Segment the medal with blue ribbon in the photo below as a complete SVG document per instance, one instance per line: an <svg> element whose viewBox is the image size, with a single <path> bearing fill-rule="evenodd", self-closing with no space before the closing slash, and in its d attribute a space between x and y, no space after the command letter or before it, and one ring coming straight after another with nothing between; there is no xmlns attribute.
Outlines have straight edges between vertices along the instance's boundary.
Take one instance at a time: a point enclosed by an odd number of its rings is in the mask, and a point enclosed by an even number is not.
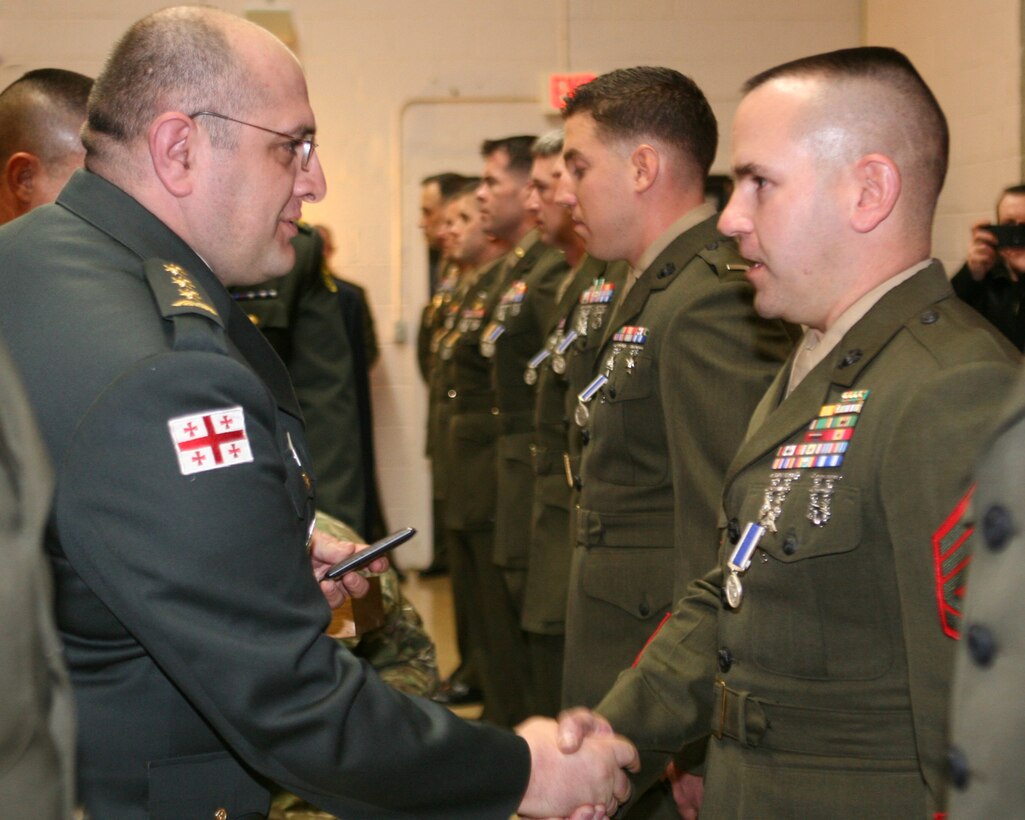
<svg viewBox="0 0 1025 820"><path fill-rule="evenodd" d="M576 409L574 418L576 422L580 427L584 427L587 423L589 419L589 410L587 405L607 382L609 378L604 374L598 374L578 395L578 405Z"/></svg>
<svg viewBox="0 0 1025 820"><path fill-rule="evenodd" d="M769 485L765 490L763 503L759 511L758 522L748 522L727 564L730 574L726 579L724 587L726 601L731 609L737 609L741 604L744 592L741 577L749 568L755 551L766 532L777 532L776 522L782 512L783 506L794 484L801 476L800 471L771 472Z"/></svg>

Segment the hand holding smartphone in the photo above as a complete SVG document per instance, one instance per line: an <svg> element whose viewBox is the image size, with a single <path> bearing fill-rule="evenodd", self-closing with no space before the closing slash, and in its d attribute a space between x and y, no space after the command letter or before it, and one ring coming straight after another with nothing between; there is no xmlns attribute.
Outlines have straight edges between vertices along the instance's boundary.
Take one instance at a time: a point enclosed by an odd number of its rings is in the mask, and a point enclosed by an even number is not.
<svg viewBox="0 0 1025 820"><path fill-rule="evenodd" d="M416 532L415 528L408 527L389 535L375 542L365 549L355 552L347 558L331 567L321 580L336 580L346 573L362 568L396 547L409 540Z"/></svg>

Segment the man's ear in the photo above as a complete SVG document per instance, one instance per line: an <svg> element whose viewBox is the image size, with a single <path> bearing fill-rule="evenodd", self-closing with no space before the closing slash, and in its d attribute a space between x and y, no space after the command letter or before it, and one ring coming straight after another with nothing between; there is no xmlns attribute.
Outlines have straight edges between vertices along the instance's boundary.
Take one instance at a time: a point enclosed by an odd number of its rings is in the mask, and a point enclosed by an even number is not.
<svg viewBox="0 0 1025 820"><path fill-rule="evenodd" d="M36 183L41 167L41 162L37 156L28 152L15 152L8 160L4 168L4 184L11 193L17 203L21 213L27 212L30 208Z"/></svg>
<svg viewBox="0 0 1025 820"><path fill-rule="evenodd" d="M657 150L649 144L645 143L636 147L632 152L630 158L630 164L632 176L632 185L636 193L642 193L651 187L658 177L661 170L661 158Z"/></svg>
<svg viewBox="0 0 1025 820"><path fill-rule="evenodd" d="M151 160L158 179L167 191L178 198L192 194L195 180L193 172L196 150L197 130L193 120L181 112L165 112L154 120L148 131L148 143Z"/></svg>
<svg viewBox="0 0 1025 820"><path fill-rule="evenodd" d="M899 169L893 160L883 154L870 154L861 158L855 165L853 171L857 199L852 209L851 216L852 227L860 233L869 233L889 217L896 205L902 189L902 179Z"/></svg>

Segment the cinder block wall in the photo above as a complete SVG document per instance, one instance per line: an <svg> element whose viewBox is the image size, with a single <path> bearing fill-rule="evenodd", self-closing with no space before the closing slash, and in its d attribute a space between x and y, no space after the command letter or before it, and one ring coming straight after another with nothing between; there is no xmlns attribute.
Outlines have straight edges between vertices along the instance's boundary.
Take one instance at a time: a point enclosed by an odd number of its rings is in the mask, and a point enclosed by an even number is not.
<svg viewBox="0 0 1025 820"><path fill-rule="evenodd" d="M379 470L390 524L417 526L423 535L402 550L410 567L429 558L430 509L427 465L422 455L425 399L412 344L421 307L427 296L425 251L417 229L419 178L439 170L478 171L477 148L482 138L541 131L558 123L542 106L544 76L553 71L601 71L637 64L667 64L693 76L707 93L719 118L722 137L714 171L728 171L730 125L742 80L767 66L808 53L867 42L894 44L907 50L937 90L955 125L955 167L937 226L940 252L949 261L963 253L962 227L988 206L994 190L1018 174L1020 165L1019 2L982 0L969 6L953 0L890 2L863 0L634 0L628 4L617 0L388 0L371 3L348 0L293 0L289 3L318 121L320 152L330 187L325 202L304 209L307 220L330 224L337 237L336 269L368 288L382 343L382 359L373 374ZM0 85L6 85L26 70L51 64L96 75L112 43L134 19L167 4L162 0L5 0L0 8ZM240 14L250 8L285 8L273 2L226 0L217 5Z"/></svg>

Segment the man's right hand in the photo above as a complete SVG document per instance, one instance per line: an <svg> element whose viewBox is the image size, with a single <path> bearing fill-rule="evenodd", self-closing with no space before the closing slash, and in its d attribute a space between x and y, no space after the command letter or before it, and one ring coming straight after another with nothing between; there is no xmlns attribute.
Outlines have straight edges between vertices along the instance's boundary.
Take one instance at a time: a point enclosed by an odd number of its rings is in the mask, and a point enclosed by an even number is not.
<svg viewBox="0 0 1025 820"><path fill-rule="evenodd" d="M966 264L973 278L980 282L995 265L998 257L996 249L997 239L994 234L984 229L986 225L991 224L991 220L986 219L976 222L972 227L971 242L968 253Z"/></svg>
<svg viewBox="0 0 1025 820"><path fill-rule="evenodd" d="M630 795L630 784L623 769L638 771L639 762L636 750L629 741L603 728L594 732L582 722L579 727L585 736L581 736L571 752L567 752L560 733L562 726L548 718L532 718L516 727L516 733L527 740L531 753L531 778L519 809L520 816L537 818L570 817L579 820L611 816Z"/></svg>

